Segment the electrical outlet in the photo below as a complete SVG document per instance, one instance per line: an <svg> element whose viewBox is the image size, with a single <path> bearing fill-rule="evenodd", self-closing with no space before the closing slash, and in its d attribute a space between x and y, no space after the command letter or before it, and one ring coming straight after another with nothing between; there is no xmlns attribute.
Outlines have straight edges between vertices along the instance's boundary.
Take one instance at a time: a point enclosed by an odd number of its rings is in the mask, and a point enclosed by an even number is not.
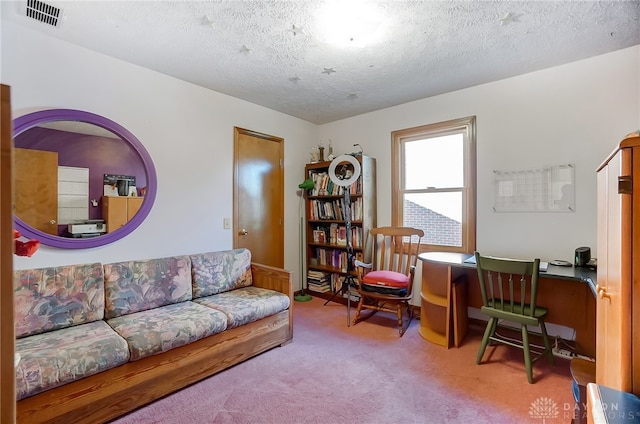
<svg viewBox="0 0 640 424"><path fill-rule="evenodd" d="M552 350L554 356L566 359L572 359L575 355L575 354L565 349L561 349L554 347Z"/></svg>

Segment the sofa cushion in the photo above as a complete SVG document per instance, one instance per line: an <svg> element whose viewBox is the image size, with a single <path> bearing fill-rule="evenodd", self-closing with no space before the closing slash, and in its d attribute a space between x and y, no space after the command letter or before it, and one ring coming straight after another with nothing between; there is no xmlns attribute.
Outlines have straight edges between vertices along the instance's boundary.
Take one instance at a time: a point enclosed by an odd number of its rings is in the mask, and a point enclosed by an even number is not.
<svg viewBox="0 0 640 424"><path fill-rule="evenodd" d="M196 298L208 296L224 292L235 289L252 285L251 264L251 252L247 249L236 249L232 250L204 253L190 256L192 263L193 285L193 297Z"/></svg>
<svg viewBox="0 0 640 424"><path fill-rule="evenodd" d="M105 281L105 315L107 319L151 309L192 299L190 260L188 256L175 256L163 258L113 263L104 265Z"/></svg>
<svg viewBox="0 0 640 424"><path fill-rule="evenodd" d="M227 328L227 320L225 315L218 311L187 301L114 318L107 321L110 326L128 342L131 362L137 360L181 346L223 331Z"/></svg>
<svg viewBox="0 0 640 424"><path fill-rule="evenodd" d="M18 400L115 367L127 362L129 357L127 342L102 320L89 323L31 336L16 340L15 351L20 354L20 361L16 367L16 388Z"/></svg>
<svg viewBox="0 0 640 424"><path fill-rule="evenodd" d="M276 291L251 286L238 289L215 295L202 298L194 299L194 302L223 312L226 316L228 320L227 328L232 328L267 317L288 309L290 305L290 300L288 296Z"/></svg>
<svg viewBox="0 0 640 424"><path fill-rule="evenodd" d="M99 320L104 317L104 281L102 263L92 263L14 271L15 307L14 313L16 337L22 337Z"/></svg>

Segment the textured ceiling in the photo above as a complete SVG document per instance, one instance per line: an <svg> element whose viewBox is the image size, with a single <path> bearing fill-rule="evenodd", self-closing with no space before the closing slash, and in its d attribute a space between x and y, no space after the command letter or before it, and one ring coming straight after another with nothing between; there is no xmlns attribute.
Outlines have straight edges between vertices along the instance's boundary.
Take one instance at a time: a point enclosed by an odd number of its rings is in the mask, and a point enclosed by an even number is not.
<svg viewBox="0 0 640 424"><path fill-rule="evenodd" d="M2 0L2 16L72 43L223 93L318 124L325 123L407 102L570 62L640 44L640 1L330 1L45 1L63 10L62 24L55 27L24 17L24 3ZM351 39L337 45L330 38L339 34L339 28L326 29L343 21ZM357 32L361 25L376 30L376 38L368 40ZM350 16L346 7L358 3L356 15Z"/></svg>

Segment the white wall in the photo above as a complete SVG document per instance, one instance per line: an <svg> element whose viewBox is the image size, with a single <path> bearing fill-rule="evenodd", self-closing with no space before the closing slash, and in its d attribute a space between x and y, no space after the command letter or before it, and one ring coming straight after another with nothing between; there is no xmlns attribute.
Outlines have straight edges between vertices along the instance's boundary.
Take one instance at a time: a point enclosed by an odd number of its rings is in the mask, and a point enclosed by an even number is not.
<svg viewBox="0 0 640 424"><path fill-rule="evenodd" d="M13 118L41 109L58 108L80 109L107 117L128 129L144 144L154 162L158 176L158 191L154 207L144 223L124 239L103 247L78 250L62 250L44 246L31 258L15 258L15 269L98 261L105 262L193 253L232 248L232 230L223 230L223 217L232 217L233 127L237 126L285 138L285 267L295 272L297 281L299 258L298 233L299 227L297 185L302 179L304 162L308 157L308 146L316 139L317 125L246 102L55 39L3 19L0 82L11 86Z"/></svg>
<svg viewBox="0 0 640 424"><path fill-rule="evenodd" d="M596 168L625 135L640 128L640 45L630 48L561 66L409 103L320 126L321 140L332 139L337 153L354 152L353 142L361 144L366 154L377 158L378 184L378 225L388 225L391 221L391 131L475 115L477 120L477 249L486 254L525 258L539 255L544 260L561 259L572 260L575 247L589 245L596 256ZM576 213L493 213L493 170L524 170L568 163L575 164L576 189Z"/></svg>
<svg viewBox="0 0 640 424"><path fill-rule="evenodd" d="M222 218L232 216L233 126L237 126L285 138L285 267L298 274L299 255L298 238L299 223L297 190L311 146L332 138L336 155L354 151L353 143L360 143L368 155L378 158L378 224L389 224L391 212L390 131L473 115L477 116L478 154L477 248L485 253L518 257L539 256L543 259L571 259L575 246L591 246L596 255L596 167L624 135L640 127L640 46L521 76L429 98L319 126L72 45L2 19L0 81L12 87L13 117L44 108L76 108L103 115L123 125L139 138L153 158L158 175L158 195L153 209L146 221L130 235L110 245L89 250L64 250L42 247L33 258L15 258L16 269L94 261L108 262L132 258L147 258L229 248L233 245L231 230L222 230ZM494 213L492 209L492 170L527 169L566 163L576 164L576 213Z"/></svg>

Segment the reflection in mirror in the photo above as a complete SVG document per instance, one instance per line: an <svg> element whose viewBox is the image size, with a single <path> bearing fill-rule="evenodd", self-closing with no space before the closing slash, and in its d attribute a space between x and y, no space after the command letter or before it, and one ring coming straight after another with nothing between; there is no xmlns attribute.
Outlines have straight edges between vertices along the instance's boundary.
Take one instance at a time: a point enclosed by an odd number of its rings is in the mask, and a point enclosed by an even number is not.
<svg viewBox="0 0 640 424"><path fill-rule="evenodd" d="M102 195L130 195L116 191L105 193L103 182L105 174L128 175L133 176L138 188L146 187L146 180L142 160L132 147L114 134L95 125L82 122L60 121L31 128L15 137L15 214L27 224L43 232L64 237L89 237L106 234L106 225L98 226L104 218L102 210Z"/></svg>
<svg viewBox="0 0 640 424"><path fill-rule="evenodd" d="M74 248L93 247L114 241L133 231L148 214L155 196L155 170L146 150L132 134L112 121L86 112L62 109L38 112L16 119L14 138L14 181L16 226L25 234L41 240L45 244L58 247Z"/></svg>

